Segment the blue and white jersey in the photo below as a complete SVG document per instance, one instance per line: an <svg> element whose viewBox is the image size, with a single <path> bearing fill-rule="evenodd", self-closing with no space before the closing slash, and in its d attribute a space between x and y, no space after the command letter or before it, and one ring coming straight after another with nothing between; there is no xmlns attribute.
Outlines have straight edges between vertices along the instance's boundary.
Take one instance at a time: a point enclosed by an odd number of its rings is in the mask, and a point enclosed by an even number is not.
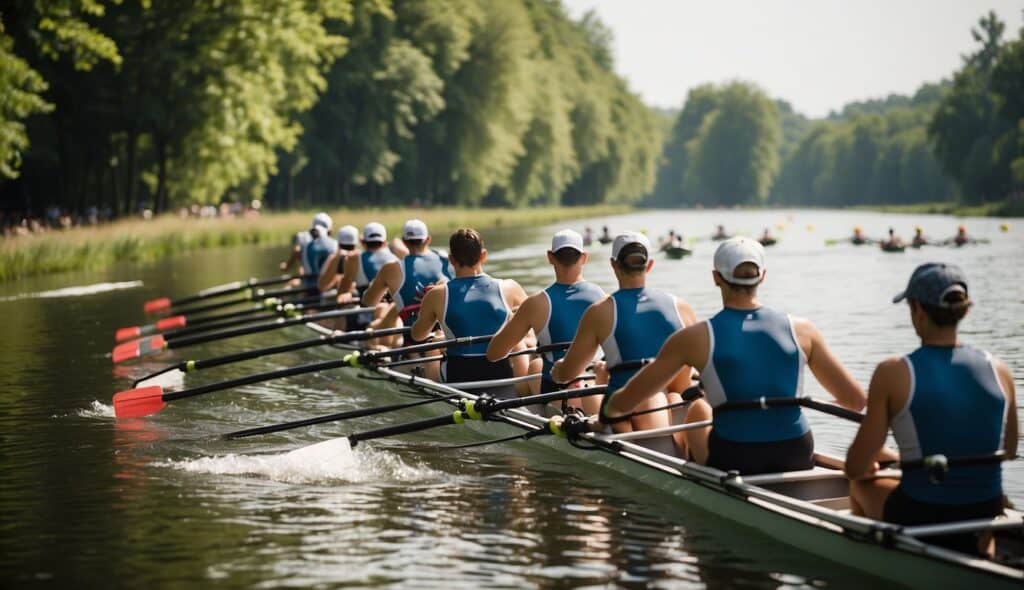
<svg viewBox="0 0 1024 590"><path fill-rule="evenodd" d="M941 347L923 346L904 358L910 374L910 388L907 404L892 420L891 428L900 450L901 459L912 460L940 453L949 457L993 454L1004 447L1004 430L1008 406L990 354L971 346ZM908 496L922 502L952 505L987 501L1002 495L1001 464L952 467L941 484L930 483L926 470L908 470L903 473L900 487Z"/></svg>
<svg viewBox="0 0 1024 590"><path fill-rule="evenodd" d="M303 271L303 286L311 287L316 286L319 275L327 258L338 250L338 244L336 240L327 236L321 236L315 239L311 238L301 246L300 258Z"/></svg>
<svg viewBox="0 0 1024 590"><path fill-rule="evenodd" d="M546 288L543 292L548 302L549 312L543 328L537 334L538 346L564 342L571 342L574 338L582 316L589 306L605 298L604 292L598 285L585 281L581 281L571 284L555 283ZM542 375L549 379L552 366L566 354L565 350L547 352L542 355L543 367Z"/></svg>
<svg viewBox="0 0 1024 590"><path fill-rule="evenodd" d="M798 342L791 319L788 315L767 307L762 307L755 310L723 309L708 321L709 348L708 363L701 370L701 378L708 401L713 408L730 401L756 400L762 398L787 398L802 395L806 357ZM714 413L713 428L717 437L736 442L766 442L790 440L803 436L811 429L799 407L769 409L733 410Z"/></svg>
<svg viewBox="0 0 1024 590"><path fill-rule="evenodd" d="M491 335L497 332L510 317L510 311L501 289L502 281L485 274L481 274L470 277L454 278L447 283L445 292L446 296L442 316L439 322L447 338ZM488 342L477 344L447 348L447 356L485 356Z"/></svg>
<svg viewBox="0 0 1024 590"><path fill-rule="evenodd" d="M621 289L612 294L613 304L612 330L602 345L608 367L612 368L620 363L654 358L668 338L685 325L679 313L675 296L647 287L643 288ZM608 391L613 391L622 387L639 370L639 368L612 371Z"/></svg>
<svg viewBox="0 0 1024 590"><path fill-rule="evenodd" d="M355 285L361 294L367 288L385 264L397 260L397 257L385 246L373 251L365 251L360 253L358 259L358 269L355 281Z"/></svg>
<svg viewBox="0 0 1024 590"><path fill-rule="evenodd" d="M451 280L454 276L448 258L433 250L430 250L423 254L409 254L398 263L402 273L401 286L393 297L399 310L420 303L426 287L435 284L444 279Z"/></svg>

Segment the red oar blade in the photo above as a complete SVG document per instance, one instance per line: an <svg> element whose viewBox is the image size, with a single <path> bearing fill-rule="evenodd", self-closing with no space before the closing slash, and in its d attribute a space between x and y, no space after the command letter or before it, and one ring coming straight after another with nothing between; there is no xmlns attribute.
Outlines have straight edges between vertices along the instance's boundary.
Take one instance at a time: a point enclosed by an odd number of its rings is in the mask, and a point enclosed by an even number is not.
<svg viewBox="0 0 1024 590"><path fill-rule="evenodd" d="M160 411L166 404L162 398L164 390L159 385L121 391L113 396L114 415L119 418L140 417L151 415Z"/></svg>
<svg viewBox="0 0 1024 590"><path fill-rule="evenodd" d="M115 334L115 338L117 342L122 342L140 337L142 333L141 327L137 326L132 326L130 327L124 327L117 330Z"/></svg>
<svg viewBox="0 0 1024 590"><path fill-rule="evenodd" d="M168 310L171 306L171 302L170 298L165 297L146 301L144 307L144 313L159 313Z"/></svg>
<svg viewBox="0 0 1024 590"><path fill-rule="evenodd" d="M116 346L112 352L112 359L115 364L128 360L138 358L145 355L166 349L166 343L163 337L158 335L153 337L123 343Z"/></svg>
<svg viewBox="0 0 1024 590"><path fill-rule="evenodd" d="M155 325L156 330L162 332L177 328L182 328L186 326L187 321L185 315L177 315L159 320Z"/></svg>

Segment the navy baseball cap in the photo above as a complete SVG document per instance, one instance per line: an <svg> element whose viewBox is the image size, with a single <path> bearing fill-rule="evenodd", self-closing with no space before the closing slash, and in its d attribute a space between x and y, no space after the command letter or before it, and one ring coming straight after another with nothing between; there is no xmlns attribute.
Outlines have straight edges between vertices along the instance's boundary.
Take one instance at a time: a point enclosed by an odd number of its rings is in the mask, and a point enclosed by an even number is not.
<svg viewBox="0 0 1024 590"><path fill-rule="evenodd" d="M951 304L945 301L946 295L955 291L959 291L967 295L967 279L961 268L955 265L942 263L927 263L917 267L910 277L907 288L893 298L893 303L897 303L905 299L911 299L923 304L939 307L951 307Z"/></svg>

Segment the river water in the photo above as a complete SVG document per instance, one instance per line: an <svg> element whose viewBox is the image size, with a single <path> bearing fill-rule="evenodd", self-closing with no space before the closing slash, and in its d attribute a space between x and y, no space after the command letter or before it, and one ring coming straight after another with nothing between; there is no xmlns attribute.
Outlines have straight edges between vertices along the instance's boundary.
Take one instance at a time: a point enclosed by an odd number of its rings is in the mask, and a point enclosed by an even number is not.
<svg viewBox="0 0 1024 590"><path fill-rule="evenodd" d="M327 452L297 460L288 451L358 429L433 415L426 410L231 442L214 438L229 430L402 400L393 392L344 371L303 376L179 402L147 420L114 421L110 394L129 387L132 379L184 358L201 358L310 336L298 329L209 344L114 369L109 358L115 327L142 323L141 302L162 294L181 295L237 278L272 275L284 253L281 249L241 248L198 253L153 267L122 266L103 273L66 274L0 285L0 312L5 321L0 356L0 584L5 587L189 587L250 588L364 586L437 587L862 587L863 576L778 544L757 532L668 500L650 490L522 442L456 451L443 446L481 439L452 428L361 445L352 457ZM1004 359L1014 371L1018 392L1024 382L1024 221L846 212L774 211L643 212L614 218L583 220L568 225L644 230L657 237L671 228L705 239L719 222L731 231L754 234L769 226L781 241L769 250L764 302L813 321L852 373L865 384L878 360L912 350L916 344L905 305L889 303L917 264L932 260L955 262L967 270L976 304L963 326L964 338ZM518 280L532 292L552 279L542 256L554 226L487 232L491 274ZM721 306L710 275L713 242L696 241L694 256L678 261L658 258L650 282L687 299L703 319ZM907 238L916 223L937 239L953 235L958 222L992 243L956 249L935 247L888 255L873 247L823 246L825 239L846 237L854 224L879 237L892 225ZM329 353L305 351L189 375L188 386L326 358ZM854 432L847 423L811 415L819 449L843 454ZM594 247L586 275L609 290L613 287L607 247ZM1006 489L1018 504L1024 502L1024 464L1006 466ZM823 393L808 377L808 393Z"/></svg>

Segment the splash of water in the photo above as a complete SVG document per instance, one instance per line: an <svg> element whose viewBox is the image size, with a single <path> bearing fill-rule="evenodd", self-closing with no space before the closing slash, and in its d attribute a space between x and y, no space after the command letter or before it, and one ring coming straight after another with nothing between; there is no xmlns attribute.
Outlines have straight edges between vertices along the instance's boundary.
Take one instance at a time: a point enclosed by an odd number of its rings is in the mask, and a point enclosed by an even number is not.
<svg viewBox="0 0 1024 590"><path fill-rule="evenodd" d="M76 415L88 418L115 418L114 406L105 404L95 399L88 408L84 408L77 410Z"/></svg>
<svg viewBox="0 0 1024 590"><path fill-rule="evenodd" d="M143 286L143 281L128 281L124 282L107 282L81 286L77 286L53 290L39 292L19 294L0 298L0 302L5 302L23 299L44 298L78 297L91 295L118 290L135 288Z"/></svg>
<svg viewBox="0 0 1024 590"><path fill-rule="evenodd" d="M297 449L289 452L259 455L244 455L232 454L177 461L165 461L158 464L189 472L218 475L236 475L258 477L289 483L313 483L335 481L358 483L372 481L408 482L429 480L437 477L437 473L423 466L411 466L404 463L394 454L362 448L353 451L347 438L341 437Z"/></svg>

